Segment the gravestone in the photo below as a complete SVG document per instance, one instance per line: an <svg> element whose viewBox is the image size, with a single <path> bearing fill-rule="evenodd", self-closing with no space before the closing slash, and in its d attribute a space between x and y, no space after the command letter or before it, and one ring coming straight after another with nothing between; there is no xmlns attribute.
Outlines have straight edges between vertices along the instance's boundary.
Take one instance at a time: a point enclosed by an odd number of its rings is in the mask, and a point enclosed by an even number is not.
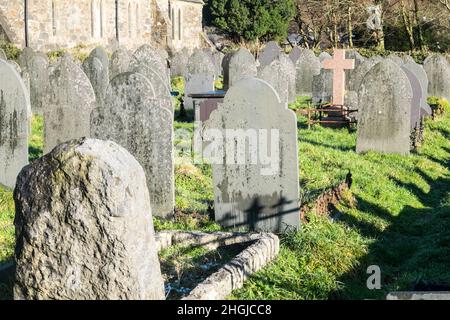
<svg viewBox="0 0 450 320"><path fill-rule="evenodd" d="M14 188L17 176L21 169L28 164L28 145L30 116L30 104L28 95L24 84L20 76L12 66L6 60L0 60L0 162L0 184L10 188Z"/></svg>
<svg viewBox="0 0 450 320"><path fill-rule="evenodd" d="M89 60L90 59L96 58L100 61L103 66L104 69L108 76L108 80L109 78L109 58L107 53L102 47L98 47L94 49L93 49L87 59Z"/></svg>
<svg viewBox="0 0 450 320"><path fill-rule="evenodd" d="M406 155L410 153L411 115L411 106L413 94L411 86L406 74L402 71L398 65L388 59L374 66L367 74L364 78L359 91L359 105L357 147L357 152L377 151L384 153L394 153Z"/></svg>
<svg viewBox="0 0 450 320"><path fill-rule="evenodd" d="M245 48L240 48L237 52L233 53L229 58L227 65L224 70L224 87L226 90L242 79L248 77L256 77L257 73L257 68L255 59L253 55Z"/></svg>
<svg viewBox="0 0 450 320"><path fill-rule="evenodd" d="M214 91L215 87L214 83L215 81L215 75L214 66L210 58L204 52L200 50L196 50L190 58L188 64L186 68L185 81L185 109L194 109L194 103L193 99L189 97L190 94L194 94L203 93Z"/></svg>
<svg viewBox="0 0 450 320"><path fill-rule="evenodd" d="M354 69L347 70L346 73L346 88L349 88L350 83L350 79L355 71L361 64L365 62L366 59L358 52L354 50L346 50L346 55L345 53L346 59L353 60L355 61L355 65Z"/></svg>
<svg viewBox="0 0 450 320"><path fill-rule="evenodd" d="M436 54L427 58L424 62L424 67L426 72L428 76L429 83L428 92L429 96L441 97L445 98L450 102L450 64L443 55Z"/></svg>
<svg viewBox="0 0 450 320"><path fill-rule="evenodd" d="M401 58L404 64L411 63L416 63L416 62L410 55L404 54Z"/></svg>
<svg viewBox="0 0 450 320"><path fill-rule="evenodd" d="M48 89L48 104L44 111L44 125L45 129L44 134L45 139L44 149L44 153L48 153L56 146L66 141L79 138L90 136L90 115L96 105L95 93L88 78L78 65L76 65L71 57L66 54L56 66L50 77Z"/></svg>
<svg viewBox="0 0 450 320"><path fill-rule="evenodd" d="M165 82L169 85L170 83L170 77L167 62L160 55L157 50L149 45L145 44L137 49L133 55L132 63L131 65L131 69L135 68L137 65L142 64L148 67L155 69L163 78Z"/></svg>
<svg viewBox="0 0 450 320"><path fill-rule="evenodd" d="M355 67L355 60L351 59L346 59L346 51L343 49L335 49L333 59L324 60L322 63L322 67L333 71L333 104L335 105L342 106L346 105L344 100L345 96L346 77L345 70L353 70Z"/></svg>
<svg viewBox="0 0 450 320"><path fill-rule="evenodd" d="M415 62L407 62L401 67L407 69L414 74L415 77L419 80L422 91L422 96L420 105L422 106L420 111L421 117L426 117L432 115L432 111L427 101L428 97L428 77L423 67Z"/></svg>
<svg viewBox="0 0 450 320"><path fill-rule="evenodd" d="M313 102L318 103L332 103L333 85L333 74L331 70L324 69L322 68L319 75L313 77Z"/></svg>
<svg viewBox="0 0 450 320"><path fill-rule="evenodd" d="M170 89L165 82L162 76L155 70L151 68L144 65L140 65L131 70L134 72L140 73L144 75L150 82L155 92L155 98L159 103L160 107L162 107L174 114L175 111Z"/></svg>
<svg viewBox="0 0 450 320"><path fill-rule="evenodd" d="M108 88L104 103L105 107L96 109L92 114L91 123L92 136L99 139L114 141L127 149L139 162L144 168L147 178L147 185L150 195L153 214L159 217L168 218L172 216L174 211L174 166L173 143L173 116L171 112L161 106L151 82L141 73L124 73L113 79Z"/></svg>
<svg viewBox="0 0 450 320"><path fill-rule="evenodd" d="M225 56L225 54L219 51L215 50L213 53L213 59L214 65L216 69L216 74L219 78L219 76L223 76L224 73L222 67L222 63Z"/></svg>
<svg viewBox="0 0 450 320"><path fill-rule="evenodd" d="M26 71L29 77L30 85L30 99L32 111L34 114L43 115L46 107L46 97L47 87L49 84L48 60L40 55L35 54L29 58Z"/></svg>
<svg viewBox="0 0 450 320"><path fill-rule="evenodd" d="M27 95L30 99L30 89L31 91L30 77L28 73L21 70L21 68L18 63L12 60L8 60L7 62L12 66L21 77L27 90ZM31 109L31 104L30 106L30 111L29 109L30 114L30 118L32 116Z"/></svg>
<svg viewBox="0 0 450 320"><path fill-rule="evenodd" d="M327 52L321 52L318 57L321 63L322 62L326 60L331 60L332 58L332 56Z"/></svg>
<svg viewBox="0 0 450 320"><path fill-rule="evenodd" d="M15 220L16 234L16 266L14 290L14 298L20 300L160 300L165 298L163 281L158 258L152 218L152 210L146 185L146 178L143 169L131 154L114 142L86 139L69 141L57 147L49 154L27 166L19 175L15 196L17 207Z"/></svg>
<svg viewBox="0 0 450 320"><path fill-rule="evenodd" d="M289 229L298 229L300 225L299 204L299 179L297 137L297 122L295 113L287 108L286 104L281 103L275 90L265 81L253 78L246 78L240 81L227 92L224 102L212 114L205 126L204 139L211 143L209 152L205 152L213 167L213 181L215 197L215 220L224 227L243 228L260 231L283 232ZM266 157L270 153L270 160Z"/></svg>
<svg viewBox="0 0 450 320"><path fill-rule="evenodd" d="M349 90L352 91L358 92L360 86L363 80L366 75L370 70L372 68L378 63L383 61L383 57L375 56L368 59L362 63L357 67L355 69L349 77Z"/></svg>
<svg viewBox="0 0 450 320"><path fill-rule="evenodd" d="M109 84L109 67L105 68L104 64L96 57L91 55L83 62L82 67L83 70L89 79L92 86L94 90L95 95L97 104L101 104L103 100L106 93L106 90Z"/></svg>
<svg viewBox="0 0 450 320"><path fill-rule="evenodd" d="M18 63L23 71L28 72L29 68L30 68L29 63L30 60L31 62L31 58L35 56L36 54L33 49L32 49L29 47L25 47L20 54L18 58Z"/></svg>
<svg viewBox="0 0 450 320"><path fill-rule="evenodd" d="M393 62L399 66L401 66L404 62L402 58L395 54L391 54L387 56L387 59L391 60Z"/></svg>
<svg viewBox="0 0 450 320"><path fill-rule="evenodd" d="M190 56L188 51L185 47L183 50L178 52L174 54L170 61L170 67L171 75L174 77L181 77L185 75L186 69L188 62Z"/></svg>
<svg viewBox="0 0 450 320"><path fill-rule="evenodd" d="M279 56L281 52L281 48L280 47L276 41L271 41L266 44L266 45L263 50L260 54L258 59L259 61L260 68L263 68L268 65Z"/></svg>
<svg viewBox="0 0 450 320"><path fill-rule="evenodd" d="M312 96L312 85L314 76L320 75L321 65L320 60L316 57L313 51L309 50L303 50L296 64L296 79L297 95L304 96Z"/></svg>
<svg viewBox="0 0 450 320"><path fill-rule="evenodd" d="M412 91L411 110L411 129L413 130L420 127L421 121L421 106L423 102L423 90L420 82L413 72L411 71L403 65L400 67L407 77L411 86Z"/></svg>
<svg viewBox="0 0 450 320"><path fill-rule="evenodd" d="M295 64L298 60L301 55L302 51L306 49L299 47L297 47L297 46L293 48L289 55L289 57L292 61Z"/></svg>
<svg viewBox="0 0 450 320"><path fill-rule="evenodd" d="M115 51L112 55L109 65L109 69L110 79L111 80L118 75L122 73L129 72L132 59L132 58L130 54L126 48L119 48L119 49Z"/></svg>

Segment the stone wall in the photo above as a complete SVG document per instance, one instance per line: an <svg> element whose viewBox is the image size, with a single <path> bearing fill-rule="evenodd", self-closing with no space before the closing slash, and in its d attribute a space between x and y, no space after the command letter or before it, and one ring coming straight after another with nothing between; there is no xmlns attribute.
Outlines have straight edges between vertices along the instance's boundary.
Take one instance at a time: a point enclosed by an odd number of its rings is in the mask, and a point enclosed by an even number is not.
<svg viewBox="0 0 450 320"><path fill-rule="evenodd" d="M116 19L118 23L118 36L120 45L133 49L145 43L151 43L179 50L185 47L192 49L201 46L200 37L202 30L202 14L203 2L199 0L118 0L118 14L116 18L116 0L28 0L28 16L29 46L36 50L46 51L62 48L72 48L78 45L111 47L116 45ZM0 39L5 39L22 48L25 46L25 37L24 0L0 0ZM172 24L169 9L172 8L177 22L176 29L177 37L172 41ZM179 24L179 17L181 17L181 28Z"/></svg>

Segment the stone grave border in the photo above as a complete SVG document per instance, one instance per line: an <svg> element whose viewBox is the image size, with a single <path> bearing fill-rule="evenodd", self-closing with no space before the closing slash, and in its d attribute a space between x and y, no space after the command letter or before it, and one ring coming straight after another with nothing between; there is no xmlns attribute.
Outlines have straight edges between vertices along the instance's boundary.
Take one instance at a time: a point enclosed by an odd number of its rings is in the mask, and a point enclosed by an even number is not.
<svg viewBox="0 0 450 320"><path fill-rule="evenodd" d="M280 249L280 243L279 239L276 235L267 233L254 234L242 233L230 233L218 232L212 233L173 231L163 231L156 234L157 249L160 251L168 248L173 245L202 246L210 250L214 250L220 247L240 244L249 243L248 247L235 257L231 261L194 288L190 294L181 300L225 300L234 290L242 288L246 279L252 274L260 270L266 266L278 256Z"/></svg>

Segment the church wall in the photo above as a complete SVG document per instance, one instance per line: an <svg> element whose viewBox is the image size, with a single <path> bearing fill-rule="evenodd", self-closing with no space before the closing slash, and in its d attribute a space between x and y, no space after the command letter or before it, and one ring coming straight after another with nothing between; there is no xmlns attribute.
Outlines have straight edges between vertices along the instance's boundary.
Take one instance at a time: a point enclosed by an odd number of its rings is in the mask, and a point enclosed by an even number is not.
<svg viewBox="0 0 450 320"><path fill-rule="evenodd" d="M202 26L202 19L203 3L195 1L184 1L172 0L170 7L170 16L172 23L171 29L172 41L172 45L175 51L181 50L184 48L193 49L201 47L202 44L200 35L203 31ZM181 25L180 22L180 17L181 19Z"/></svg>

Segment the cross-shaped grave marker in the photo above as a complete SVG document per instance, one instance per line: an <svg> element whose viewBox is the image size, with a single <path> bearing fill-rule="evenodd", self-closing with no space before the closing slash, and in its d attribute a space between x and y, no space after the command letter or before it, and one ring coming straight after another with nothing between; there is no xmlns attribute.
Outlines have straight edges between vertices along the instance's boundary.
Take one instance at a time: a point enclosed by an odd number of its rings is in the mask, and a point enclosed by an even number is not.
<svg viewBox="0 0 450 320"><path fill-rule="evenodd" d="M324 60L322 64L322 68L333 70L333 105L344 106L345 88L345 70L351 70L355 68L355 59L345 59L345 49L335 49L333 59Z"/></svg>

